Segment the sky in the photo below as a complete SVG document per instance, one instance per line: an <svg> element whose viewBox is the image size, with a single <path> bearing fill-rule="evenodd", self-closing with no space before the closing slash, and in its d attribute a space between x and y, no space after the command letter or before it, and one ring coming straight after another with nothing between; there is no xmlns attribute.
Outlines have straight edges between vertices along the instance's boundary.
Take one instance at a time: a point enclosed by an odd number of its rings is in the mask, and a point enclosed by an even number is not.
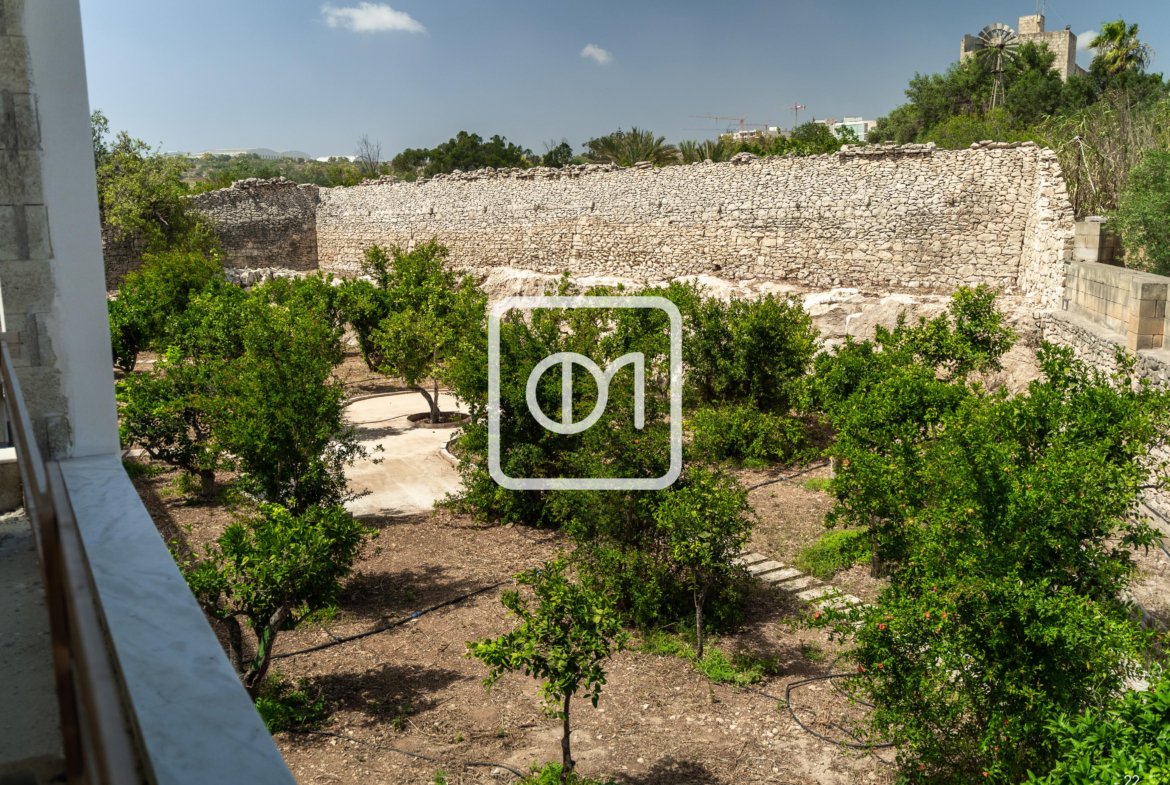
<svg viewBox="0 0 1170 785"><path fill-rule="evenodd" d="M719 3L684 0L593 0L589 4L536 0L166 0L81 0L90 106L107 114L113 130L124 130L167 152L252 147L302 150L314 156L352 155L362 134L380 143L385 160L407 147L432 147L464 130L488 137L496 133L539 154L564 139L578 151L586 140L620 128L648 128L672 141L709 138L739 124L697 115L744 117L749 124L793 125L793 104L804 104L799 121L854 116L876 119L903 102L906 83L916 73L940 72L957 59L961 38L999 20L1015 27L1019 16L1036 13L1037 0L925 1L915 0L748 0ZM1048 30L1070 26L1085 42L1103 22L1120 17L1140 25L1142 38L1155 49L1153 70L1170 73L1170 16L1163 0L1051 0L1045 3ZM1087 66L1092 52L1081 51L1079 61Z"/></svg>

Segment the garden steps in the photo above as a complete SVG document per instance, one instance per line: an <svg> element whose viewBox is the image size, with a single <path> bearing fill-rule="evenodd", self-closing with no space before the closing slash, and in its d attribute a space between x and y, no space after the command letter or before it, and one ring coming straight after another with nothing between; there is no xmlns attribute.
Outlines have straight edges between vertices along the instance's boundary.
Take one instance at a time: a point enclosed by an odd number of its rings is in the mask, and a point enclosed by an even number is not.
<svg viewBox="0 0 1170 785"><path fill-rule="evenodd" d="M780 589L788 593L820 610L841 610L861 604L861 600L857 597L840 591L835 587L803 572L798 569L774 560L758 552L746 552L735 558L735 562L745 567L752 576Z"/></svg>

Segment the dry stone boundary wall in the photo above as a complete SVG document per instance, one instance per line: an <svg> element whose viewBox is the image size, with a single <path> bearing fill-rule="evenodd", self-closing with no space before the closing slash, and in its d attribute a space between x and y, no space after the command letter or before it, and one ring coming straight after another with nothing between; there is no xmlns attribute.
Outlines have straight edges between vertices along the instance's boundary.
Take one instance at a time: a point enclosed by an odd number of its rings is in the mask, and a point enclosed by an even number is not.
<svg viewBox="0 0 1170 785"><path fill-rule="evenodd" d="M941 151L927 145L857 147L825 156L757 159L747 155L732 163L663 167L576 166L564 169L490 170L444 175L416 183L377 181L353 187L319 188L276 181L245 181L194 199L220 232L227 267L316 269L354 275L365 249L372 244L410 246L434 238L451 248L453 262L483 276L498 268L652 281L708 274L733 281L782 281L810 290L845 286L880 292L903 291L950 292L959 285L986 283L1049 308L1058 304L1064 264L1072 255L1073 217L1054 154L1033 144L984 144L962 151Z"/></svg>

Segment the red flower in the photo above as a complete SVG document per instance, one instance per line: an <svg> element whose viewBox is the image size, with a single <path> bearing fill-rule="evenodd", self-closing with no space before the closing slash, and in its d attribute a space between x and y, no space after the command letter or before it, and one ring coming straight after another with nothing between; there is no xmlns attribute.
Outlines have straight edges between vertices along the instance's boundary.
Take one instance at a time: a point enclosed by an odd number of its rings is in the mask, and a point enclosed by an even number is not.
<svg viewBox="0 0 1170 785"><path fill-rule="evenodd" d="M886 624L882 623L879 623L878 627L879 631L884 631L886 628Z"/></svg>

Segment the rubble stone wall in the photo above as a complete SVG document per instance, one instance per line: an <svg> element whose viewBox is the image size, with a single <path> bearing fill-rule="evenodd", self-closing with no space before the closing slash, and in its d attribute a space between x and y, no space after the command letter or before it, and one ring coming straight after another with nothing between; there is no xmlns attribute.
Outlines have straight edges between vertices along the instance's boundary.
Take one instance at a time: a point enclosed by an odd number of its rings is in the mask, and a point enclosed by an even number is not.
<svg viewBox="0 0 1170 785"><path fill-rule="evenodd" d="M247 269L275 267L301 271L318 269L317 210L319 188L313 185L298 185L281 177L273 180L248 179L236 182L231 187L201 194L192 198L193 206L207 217L220 238L226 267Z"/></svg>
<svg viewBox="0 0 1170 785"><path fill-rule="evenodd" d="M353 187L321 189L316 215L317 257L321 269L346 274L356 272L363 250L373 244L409 246L434 238L451 248L453 262L483 275L500 266L549 274L596 275L651 280L706 274L741 281L762 280L787 281L808 288L851 286L874 291L949 291L960 285L985 283L1032 298L1047 307L1058 302L1064 262L1071 257L1073 218L1054 153L1029 144L985 144L966 151L940 151L929 145L846 147L841 153L814 157L757 159L748 155L730 163L629 169L601 166L455 173L416 183L380 181Z"/></svg>

